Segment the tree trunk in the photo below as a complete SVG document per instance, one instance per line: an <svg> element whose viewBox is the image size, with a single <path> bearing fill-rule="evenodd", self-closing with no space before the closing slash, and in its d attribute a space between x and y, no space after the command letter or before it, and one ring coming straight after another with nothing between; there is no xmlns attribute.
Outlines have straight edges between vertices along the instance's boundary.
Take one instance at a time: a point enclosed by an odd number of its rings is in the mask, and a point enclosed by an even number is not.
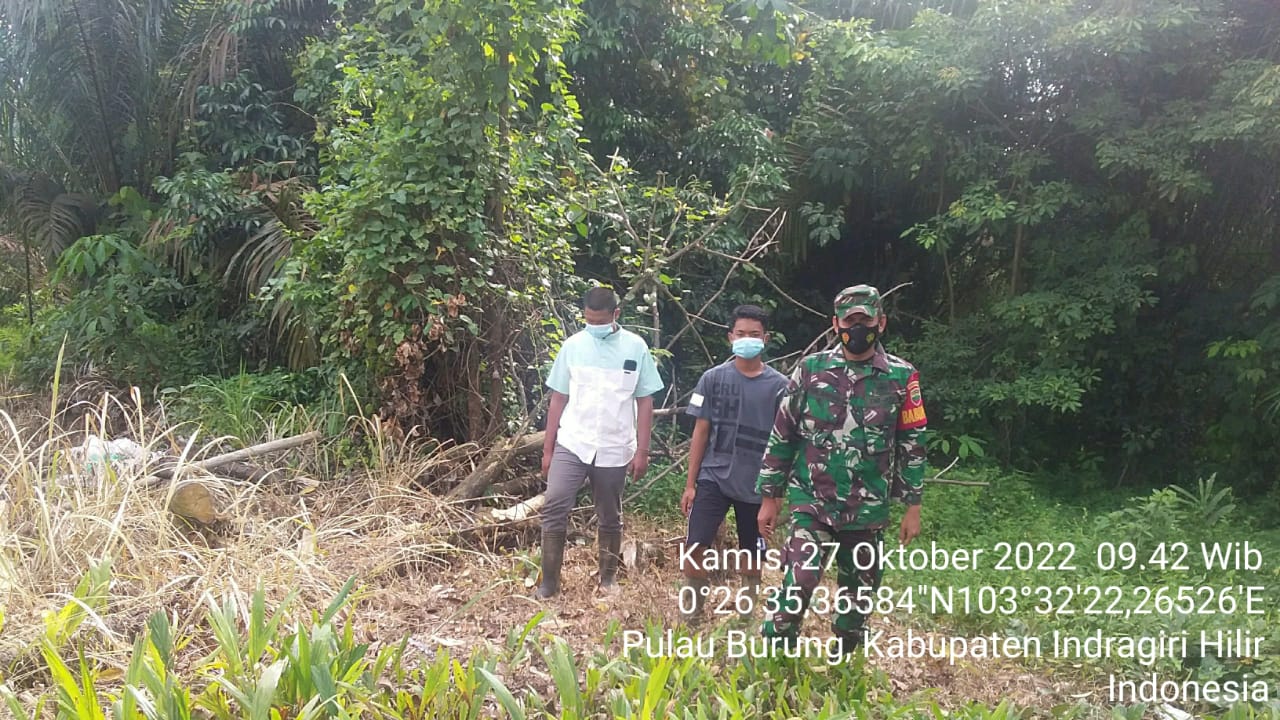
<svg viewBox="0 0 1280 720"><path fill-rule="evenodd" d="M173 479L178 471L184 468L202 469L207 471L254 458L261 455L290 449L318 441L323 435L318 431L312 431L304 434L261 443L239 450L219 455L199 461L184 464L180 466L157 468L153 474L163 480ZM149 482L148 485L161 484L157 482Z"/></svg>
<svg viewBox="0 0 1280 720"><path fill-rule="evenodd" d="M949 324L953 326L955 322L955 295L954 278L949 258L949 251L948 242L940 239L944 269L944 275L947 287ZM938 197L935 212L935 217L941 216L945 205L946 179L946 172L947 164L944 160L940 167Z"/></svg>
<svg viewBox="0 0 1280 720"><path fill-rule="evenodd" d="M1010 296L1015 296L1019 294L1020 290L1020 277L1023 252L1023 248L1025 240L1026 226L1018 223L1015 234L1014 243L1014 251L1011 270Z"/></svg>
<svg viewBox="0 0 1280 720"><path fill-rule="evenodd" d="M657 348L661 347L660 340L660 317L658 303L658 294L655 290L653 304L651 308L653 327L652 333L651 348Z"/></svg>
<svg viewBox="0 0 1280 720"><path fill-rule="evenodd" d="M26 302L29 326L34 327L34 312L33 299L34 293L31 260L31 251L29 235L22 227L18 227L18 232L22 238L25 270L26 298Z"/></svg>
<svg viewBox="0 0 1280 720"><path fill-rule="evenodd" d="M480 367L474 368L473 379L469 439L478 442L497 433L502 419L503 385L502 370L506 337L504 309L500 300L495 300L494 305L488 308L488 326L485 333L484 371L488 376L487 384L480 376ZM497 133L496 172L486 202L486 224L493 237L500 238L505 235L505 207L511 151L510 138L511 91L510 86L510 18L503 16L496 24L498 35L495 54L501 74L501 83L493 88L491 98L496 98ZM488 408L481 407L481 385L486 388L485 392Z"/></svg>
<svg viewBox="0 0 1280 720"><path fill-rule="evenodd" d="M492 437L499 432L504 417L503 406L504 375L503 370L504 365L506 330L505 316L501 308L491 308L489 312L490 318L488 331L486 335L486 354L485 371L488 376L488 408L489 416L483 437ZM483 438L474 437L471 439L479 441Z"/></svg>
<svg viewBox="0 0 1280 720"><path fill-rule="evenodd" d="M466 386L464 392L467 399L467 440L472 441L478 441L484 434L486 427L484 397L481 393L481 371L482 357L479 343L475 343L467 354L465 360Z"/></svg>
<svg viewBox="0 0 1280 720"><path fill-rule="evenodd" d="M954 277L949 260L949 253L945 245L942 251L942 256L944 267L944 273L947 289L949 325L954 326L956 319L956 307Z"/></svg>
<svg viewBox="0 0 1280 720"><path fill-rule="evenodd" d="M98 74L97 63L86 33L78 2L72 0L71 6L77 23L77 27L95 91L97 102L97 113L102 129L104 142L107 150L110 172L109 176L102 178L108 195L112 195L120 189L122 178L118 163L113 134L108 121L107 104L101 81Z"/></svg>

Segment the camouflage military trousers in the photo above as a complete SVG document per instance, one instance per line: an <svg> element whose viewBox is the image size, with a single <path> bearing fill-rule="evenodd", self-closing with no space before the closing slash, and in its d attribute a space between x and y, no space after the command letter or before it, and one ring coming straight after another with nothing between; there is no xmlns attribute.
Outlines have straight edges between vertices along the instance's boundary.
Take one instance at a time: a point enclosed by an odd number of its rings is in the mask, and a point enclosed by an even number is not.
<svg viewBox="0 0 1280 720"><path fill-rule="evenodd" d="M764 625L763 634L767 637L796 638L799 634L803 620L826 569L833 560L836 569L838 589L821 597L817 610L832 615L832 628L835 636L842 639L848 652L862 641L864 624L868 613L858 612L875 606L873 600L881 580L879 550L882 534L880 530L859 530L837 531L809 514L793 512L791 530L783 555L784 579L775 601L777 609Z"/></svg>

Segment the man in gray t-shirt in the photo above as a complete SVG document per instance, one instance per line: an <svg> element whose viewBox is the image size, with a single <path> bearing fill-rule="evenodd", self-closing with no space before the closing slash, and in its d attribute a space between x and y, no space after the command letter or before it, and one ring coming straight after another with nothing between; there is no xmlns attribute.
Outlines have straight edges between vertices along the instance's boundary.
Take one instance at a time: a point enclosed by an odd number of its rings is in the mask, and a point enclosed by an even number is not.
<svg viewBox="0 0 1280 720"><path fill-rule="evenodd" d="M734 511L739 549L752 553L750 561L735 566L754 605L759 593L760 559L755 553L760 537L756 519L762 500L755 487L782 391L787 387L788 378L764 364L760 356L768 339L766 313L756 305L742 305L734 310L728 338L733 347L734 358L703 373L692 395L687 413L697 418L691 442L687 484L680 505L689 520L688 538L680 558L686 586L693 592L686 591L681 604L688 622L699 620L708 584L704 554L712 550L714 539L731 506ZM747 554L738 553L735 560Z"/></svg>

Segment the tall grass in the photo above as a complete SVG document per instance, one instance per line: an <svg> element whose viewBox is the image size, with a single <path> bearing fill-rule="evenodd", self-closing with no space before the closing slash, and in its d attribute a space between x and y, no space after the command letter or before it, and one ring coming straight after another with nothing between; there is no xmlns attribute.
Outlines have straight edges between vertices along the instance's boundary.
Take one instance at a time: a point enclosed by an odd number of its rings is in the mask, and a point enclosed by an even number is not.
<svg viewBox="0 0 1280 720"><path fill-rule="evenodd" d="M153 623L155 610L163 607L175 631L199 625L209 597L231 597L239 608L250 604L248 590L265 578L265 603L287 608L287 598L312 605L334 596L350 575L374 581L402 565L443 564L445 558L465 551L448 542L455 526L468 523L461 509L442 505L429 519L418 512L424 496L406 490L410 479L426 473L438 458L417 456L389 438L376 421L346 418L368 441L363 465L336 475L332 440L280 459L284 471L257 485L224 478L207 478L225 520L213 528L192 526L167 511L178 482L155 480L153 451L192 461L224 448L225 437L203 438L203 428L195 423L166 427L135 391L125 400L106 394L92 407L81 406L74 428L59 424L58 378L47 414L41 421L29 405L20 417L0 408L0 677L17 696L63 672L54 659L62 657L71 676L82 676L78 652L97 678L123 674L136 659L135 635ZM86 463L77 450L90 434L111 438L131 438L144 449L142 460L122 464ZM331 424L331 416L298 410L283 421L272 417L255 442ZM185 667L209 640L192 637L170 648ZM110 586L84 583L89 568L110 568ZM332 478L322 492L314 492L314 477ZM59 631L51 634L48 618L59 618Z"/></svg>

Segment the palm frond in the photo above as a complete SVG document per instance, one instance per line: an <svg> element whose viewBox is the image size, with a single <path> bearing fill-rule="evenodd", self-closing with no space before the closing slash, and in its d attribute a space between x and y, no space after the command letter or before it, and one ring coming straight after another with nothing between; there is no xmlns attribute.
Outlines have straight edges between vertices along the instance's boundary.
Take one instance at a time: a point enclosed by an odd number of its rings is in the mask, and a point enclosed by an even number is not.
<svg viewBox="0 0 1280 720"><path fill-rule="evenodd" d="M155 175L168 173L183 128L196 111L196 95L201 85L220 84L235 76L248 62L283 86L291 83L288 57L332 20L333 8L327 0L0 0L0 77L5 101L18 100L12 107L0 110L0 120L12 130L8 160L12 161L17 146L30 146L34 156L52 144L65 167L56 176L80 189L109 194L123 184L138 184ZM16 125L8 119L19 117L18 104L28 118Z"/></svg>
<svg viewBox="0 0 1280 720"><path fill-rule="evenodd" d="M114 102L122 87L128 87L136 62L120 50L128 46L118 35L133 19L128 11L133 3L123 0L0 0L0 15L6 19L15 39L7 48L25 86L25 100L41 119L55 114L63 120L62 145L79 144L104 190L112 192L124 181L126 164L118 151L119 140L133 115L131 107Z"/></svg>
<svg viewBox="0 0 1280 720"><path fill-rule="evenodd" d="M19 226L30 242L43 251L50 260L54 259L78 239L93 232L98 218L98 205L91 196L80 193L68 193L56 182L46 177L29 177L17 184L13 196L13 209Z"/></svg>
<svg viewBox="0 0 1280 720"><path fill-rule="evenodd" d="M292 246L292 240L289 229L276 218L272 218L265 223L232 257L224 274L224 281L226 285L239 287L245 295L253 295L268 285L283 260L289 256Z"/></svg>
<svg viewBox="0 0 1280 720"><path fill-rule="evenodd" d="M0 214L9 207L11 199L16 195L19 186L22 181L22 177L18 172L4 164L0 162Z"/></svg>
<svg viewBox="0 0 1280 720"><path fill-rule="evenodd" d="M185 232L188 228L181 226L171 218L163 216L152 221L142 237L141 246L158 258L162 258L166 265L171 268L179 278L189 279L204 252L205 248L197 247L195 243L189 242Z"/></svg>
<svg viewBox="0 0 1280 720"><path fill-rule="evenodd" d="M251 189L263 199L263 221L259 228L231 258L224 274L224 285L237 288L246 297L256 297L278 277L292 251L294 238L309 236L317 231L318 224L303 207L301 199L307 188L298 177L264 183L253 182ZM291 369L298 370L313 366L319 361L319 345L311 323L306 322L290 302L275 296L271 302L269 324L277 336L278 347L283 348L284 360Z"/></svg>
<svg viewBox="0 0 1280 720"><path fill-rule="evenodd" d="M1280 417L1280 387L1277 387L1264 394L1261 398L1261 403L1263 407L1264 416L1267 420L1272 421Z"/></svg>

